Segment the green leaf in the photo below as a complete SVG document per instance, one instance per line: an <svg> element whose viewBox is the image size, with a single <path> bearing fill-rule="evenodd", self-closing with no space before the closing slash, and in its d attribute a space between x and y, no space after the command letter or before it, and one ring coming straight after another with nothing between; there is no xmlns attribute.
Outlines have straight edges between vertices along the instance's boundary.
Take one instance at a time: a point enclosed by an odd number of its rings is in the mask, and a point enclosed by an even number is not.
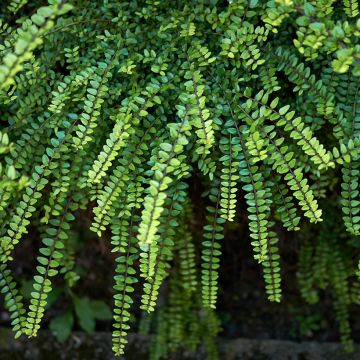
<svg viewBox="0 0 360 360"><path fill-rule="evenodd" d="M63 342L68 339L71 333L73 327L74 321L73 314L69 311L65 312L65 313L54 318L50 321L49 327L54 336L56 337L59 342Z"/></svg>
<svg viewBox="0 0 360 360"><path fill-rule="evenodd" d="M73 300L75 309L75 313L76 313L79 324L82 329L89 334L92 334L95 330L95 315L89 299L86 297L79 298L81 297L74 296Z"/></svg>
<svg viewBox="0 0 360 360"><path fill-rule="evenodd" d="M108 305L104 302L99 300L92 300L90 304L95 318L99 320L110 320L112 317L112 312Z"/></svg>

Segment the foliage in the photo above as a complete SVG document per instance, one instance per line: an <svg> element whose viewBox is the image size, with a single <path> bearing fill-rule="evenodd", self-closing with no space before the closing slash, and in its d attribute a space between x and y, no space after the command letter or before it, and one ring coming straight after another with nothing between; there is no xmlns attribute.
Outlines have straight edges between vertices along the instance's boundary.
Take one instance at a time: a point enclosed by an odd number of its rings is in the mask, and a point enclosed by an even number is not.
<svg viewBox="0 0 360 360"><path fill-rule="evenodd" d="M0 247L0 284L16 335L35 336L41 325L54 277L62 276L71 288L78 280L70 233L80 212L89 209L94 215L90 229L100 237L111 231L111 242L116 261L114 266L113 349L116 356L124 353L134 305L135 286L142 286L141 310L151 313L156 310L161 287L170 272L170 295L157 317L157 334L152 353L154 360L185 344L193 348L201 341L207 346L209 358L217 357L213 339L220 328L213 310L216 306L222 245L227 224L239 216L240 204L245 204L254 259L262 266L266 293L270 301L279 302L282 298L278 224L290 231L298 231L306 221L319 226L318 238L306 241L300 256L300 290L308 301L317 301L315 285L322 289L331 286L335 313L344 345L351 351L349 305L356 300L350 294L349 278L359 273L359 247L356 241L342 242L336 227L329 231L333 218L323 213L318 201L329 192L340 194L331 201L341 204L345 230L355 238L360 231L359 168L360 132L360 44L360 25L358 1L239 0L235 1L108 1L48 0L46 7L39 1L12 0L1 4L0 33L1 39L0 91L1 113L4 120L0 135L0 201L2 225ZM30 299L26 302L19 294L13 274L14 251L34 228L40 233L40 243ZM190 225L198 212L194 209L198 201L191 196L193 181L201 182L207 202L202 241L196 242ZM75 312L83 329L93 331L98 313L86 298L74 298ZM62 340L68 335L75 320L71 312L52 321L50 326Z"/></svg>

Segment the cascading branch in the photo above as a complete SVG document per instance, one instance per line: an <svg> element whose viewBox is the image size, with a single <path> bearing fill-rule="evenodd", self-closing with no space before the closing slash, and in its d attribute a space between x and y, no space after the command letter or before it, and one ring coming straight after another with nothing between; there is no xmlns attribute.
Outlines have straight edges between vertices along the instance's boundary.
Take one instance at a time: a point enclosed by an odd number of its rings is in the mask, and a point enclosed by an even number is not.
<svg viewBox="0 0 360 360"><path fill-rule="evenodd" d="M201 340L207 346L209 358L217 358L213 340L220 328L214 312L218 296L221 253L228 224L247 217L252 255L262 268L265 291L270 301L279 302L282 296L280 237L276 231L281 226L287 231L302 231L303 221L322 227L327 235L319 234L321 241L306 240L301 251L299 285L302 294L309 303L317 300L315 285L332 290L335 313L345 347L351 351L351 330L348 311L353 298L349 294L359 270L359 245L355 240L347 241L328 232L325 197L331 197L332 209L340 207L347 236L360 236L359 168L360 150L360 25L358 1L257 0L177 2L165 0L102 2L91 0L48 0L47 6L39 1L13 0L1 2L0 9L0 100L2 121L0 132L0 220L0 286L16 337L35 336L40 328L54 277L61 277L73 285L79 277L75 270L76 252L70 237L75 220L84 209L92 213L90 230L110 243L115 256L113 352L118 356L124 353L133 314L135 293L141 289L140 309L148 313L156 312L162 284L169 278L170 295L155 321L158 334L152 347L152 358L158 360L185 343L194 348ZM12 271L16 263L15 249L22 246L30 229L39 229L40 241L30 302L24 301ZM204 190L204 201L194 198L193 188Z"/></svg>

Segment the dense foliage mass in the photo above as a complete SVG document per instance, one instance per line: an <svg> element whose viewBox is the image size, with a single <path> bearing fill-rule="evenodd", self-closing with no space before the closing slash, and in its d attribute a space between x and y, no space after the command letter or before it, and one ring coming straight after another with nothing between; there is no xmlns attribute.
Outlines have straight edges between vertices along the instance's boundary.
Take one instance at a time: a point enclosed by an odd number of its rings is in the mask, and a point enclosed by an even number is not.
<svg viewBox="0 0 360 360"><path fill-rule="evenodd" d="M1 218L0 285L16 336L35 336L40 328L54 277L63 277L68 287L73 287L77 280L72 228L80 209L92 209L90 229L99 236L111 231L112 251L117 254L114 275L113 352L118 355L124 354L133 308L134 285L140 282L144 288L139 307L146 312L155 312L161 285L169 275L169 299L160 307L156 320L157 336L152 349L152 358L166 358L167 352L185 344L192 348L204 341L211 359L216 357L214 338L220 328L215 313L224 226L236 220L240 203L245 204L254 259L262 265L265 290L270 301L280 302L282 294L279 248L275 224L281 223L287 231L298 231L306 222L318 223L318 236L309 238L308 231L300 254L299 287L302 294L310 303L318 300L318 291L329 287L333 295L334 311L345 347L351 351L352 343L348 309L351 303L359 303L359 243L356 239L360 232L359 169L360 128L360 25L358 1L236 0L159 1L57 0L40 1L15 0L1 2L0 37L1 164L0 197ZM38 230L41 236L30 301L24 301L12 273L14 248L26 239L29 228ZM196 214L189 193L194 177L202 182L208 202L199 259L195 250L199 242L193 235L192 224ZM317 202L330 193L335 194L326 206L341 205L343 212L327 218ZM329 222L337 221L341 216L348 235L327 230Z"/></svg>

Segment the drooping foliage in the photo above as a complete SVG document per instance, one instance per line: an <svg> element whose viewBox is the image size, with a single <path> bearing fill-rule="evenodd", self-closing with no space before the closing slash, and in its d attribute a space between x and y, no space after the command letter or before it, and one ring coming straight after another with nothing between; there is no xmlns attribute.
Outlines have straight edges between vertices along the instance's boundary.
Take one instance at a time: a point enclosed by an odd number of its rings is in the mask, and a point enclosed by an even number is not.
<svg viewBox="0 0 360 360"><path fill-rule="evenodd" d="M168 353L185 344L194 349L200 341L207 346L209 358L217 358L213 340L220 328L215 312L218 295L222 248L228 223L236 221L240 207L248 219L249 241L253 249L254 260L262 266L265 291L270 301L280 302L282 296L280 244L276 230L280 224L286 231L299 231L307 222L318 229L317 238L305 240L300 256L299 288L309 303L317 300L317 289L331 288L335 313L346 349L352 350L349 305L360 300L349 295L353 280L359 272L359 246L356 240L342 241L343 233L331 230L329 224L337 221L321 209L328 192L336 194L331 200L343 210L334 217L342 219L349 238L356 239L360 232L359 165L360 155L360 22L358 1L241 0L155 1L61 0L35 1L3 1L0 6L0 105L2 120L0 139L0 212L2 226L0 244L0 285L16 336L35 336L40 328L54 277L61 276L70 283L76 281L74 252L69 239L74 222L79 212L87 208L92 214L90 229L99 236L108 237L116 260L114 265L113 350L116 355L124 354L135 304L134 287L142 286L141 309L150 314L157 309L162 284L168 281L170 294L155 320L157 332L152 348L152 359L166 358ZM40 238L30 302L24 302L12 271L15 263L14 251L35 228ZM202 184L206 205L204 217L194 210L196 203L191 190L194 180ZM193 225L202 221L202 240L194 237Z"/></svg>

